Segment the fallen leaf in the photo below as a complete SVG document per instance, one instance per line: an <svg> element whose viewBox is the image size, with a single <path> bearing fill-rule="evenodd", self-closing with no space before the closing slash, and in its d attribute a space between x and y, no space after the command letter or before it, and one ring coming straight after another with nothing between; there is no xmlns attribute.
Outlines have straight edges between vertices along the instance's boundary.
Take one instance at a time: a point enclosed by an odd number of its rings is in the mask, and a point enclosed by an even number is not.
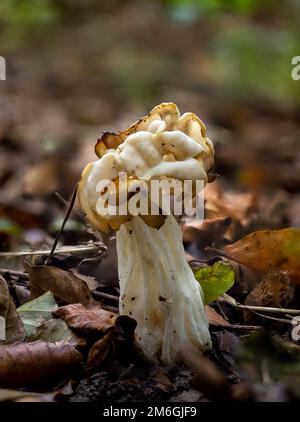
<svg viewBox="0 0 300 422"><path fill-rule="evenodd" d="M218 261L211 266L203 267L194 270L195 278L200 284L202 288L204 295L204 302L207 304L213 301L223 294L233 286L234 282L235 275L231 265L228 264L221 261Z"/></svg>
<svg viewBox="0 0 300 422"><path fill-rule="evenodd" d="M52 318L52 313L56 310L58 306L55 301L53 294L49 290L48 292L37 298L25 303L17 309L17 311L23 323L27 336L31 335L45 320Z"/></svg>
<svg viewBox="0 0 300 422"><path fill-rule="evenodd" d="M207 305L205 305L205 309L208 321L210 325L222 327L230 326L230 324L226 319L214 310L211 306Z"/></svg>
<svg viewBox="0 0 300 422"><path fill-rule="evenodd" d="M17 343L12 345L0 346L0 385L4 387L19 387L31 385L42 380L58 376L62 377L67 375L72 369L82 361L82 355L72 345L64 342L50 343L40 341L31 343Z"/></svg>
<svg viewBox="0 0 300 422"><path fill-rule="evenodd" d="M276 270L266 274L263 278L249 294L245 301L245 305L250 306L260 306L278 308L285 308L292 300L294 298L295 288L287 272L288 271ZM250 311L244 310L243 313L245 321L253 321L257 320L262 321L262 319L256 314Z"/></svg>
<svg viewBox="0 0 300 422"><path fill-rule="evenodd" d="M10 295L8 286L6 281L0 276L0 343L6 343L4 344L12 343L23 340L25 337L25 333L22 322L17 312L13 301Z"/></svg>
<svg viewBox="0 0 300 422"><path fill-rule="evenodd" d="M205 207L207 218L220 218L229 217L232 219L232 223L226 235L228 235L230 239L235 239L240 233L244 233L251 224L257 219L258 205L256 196L252 193L229 190L223 190L218 180L213 183L209 184L205 187Z"/></svg>
<svg viewBox="0 0 300 422"><path fill-rule="evenodd" d="M91 309L87 309L81 304L71 304L59 308L55 313L55 315L63 319L70 328L82 335L87 335L106 332L109 328L114 327L117 316L119 316L114 313L103 309L99 305Z"/></svg>
<svg viewBox="0 0 300 422"><path fill-rule="evenodd" d="M72 273L53 266L33 265L26 263L26 270L30 277L30 289L33 297L39 296L48 290L52 292L54 296L69 304L76 303L81 303L85 306L90 306L95 302L91 295L89 288L86 282Z"/></svg>
<svg viewBox="0 0 300 422"><path fill-rule="evenodd" d="M53 402L53 394L43 394L31 392L26 392L1 388L0 391L0 402Z"/></svg>
<svg viewBox="0 0 300 422"><path fill-rule="evenodd" d="M277 230L264 230L254 232L244 237L240 240L231 245L224 247L225 252L239 262L262 272L268 272L278 268L289 271L290 275L297 281L300 282L300 262L299 258L300 252L300 228L288 228Z"/></svg>
<svg viewBox="0 0 300 422"><path fill-rule="evenodd" d="M120 316L116 319L115 326L110 328L108 332L98 341L93 345L89 352L87 362L87 368L95 370L109 361L113 361L115 358L125 360L129 358L134 342L134 331L136 327L136 321L128 316Z"/></svg>
<svg viewBox="0 0 300 422"><path fill-rule="evenodd" d="M27 341L30 342L40 340L52 343L55 343L61 341L82 347L86 345L86 341L84 339L77 337L75 333L71 330L63 320L59 318L54 318L44 322L42 325L41 325L28 337Z"/></svg>

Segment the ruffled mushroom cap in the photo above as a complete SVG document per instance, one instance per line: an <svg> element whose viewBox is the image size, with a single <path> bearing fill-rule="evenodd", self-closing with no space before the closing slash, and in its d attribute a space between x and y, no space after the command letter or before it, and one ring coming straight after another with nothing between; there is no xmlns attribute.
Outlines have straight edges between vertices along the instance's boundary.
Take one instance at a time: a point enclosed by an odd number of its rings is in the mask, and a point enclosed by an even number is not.
<svg viewBox="0 0 300 422"><path fill-rule="evenodd" d="M133 216L129 214L125 215L115 215L101 214L97 208L97 201L100 195L109 192L111 188L110 184L99 190L98 185L99 181L107 180L113 182L117 188L126 189L126 200L133 195L134 187L139 181L148 182L154 179L173 179L181 181L188 180L201 180L205 183L211 179L214 162L214 150L212 142L206 137L206 129L202 121L193 113L186 113L181 116L177 107L174 103L162 103L154 108L148 115L140 119L126 130L118 133L105 132L97 142L94 150L100 159L87 165L82 174L78 190L78 196L81 208L85 212L90 223L101 232L108 233L111 229L118 230L122 224L130 220ZM149 227L159 228L165 222L165 216L161 215L139 215ZM126 173L126 183L119 178L121 173ZM122 204L117 197L117 207Z"/></svg>

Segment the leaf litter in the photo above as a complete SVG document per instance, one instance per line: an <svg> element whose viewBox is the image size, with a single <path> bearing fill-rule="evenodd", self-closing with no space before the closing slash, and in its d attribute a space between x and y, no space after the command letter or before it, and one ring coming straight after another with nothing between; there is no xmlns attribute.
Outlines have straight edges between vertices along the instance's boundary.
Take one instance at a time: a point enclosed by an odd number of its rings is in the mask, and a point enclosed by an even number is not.
<svg viewBox="0 0 300 422"><path fill-rule="evenodd" d="M75 224L66 227L49 265L44 265L58 230L56 222L63 219L62 203L54 196L57 189L64 198L69 199L83 165L91 159L91 139L78 145L69 142L72 136L86 141L86 133L81 133L82 127L72 125L64 109L66 104L43 98L28 98L22 93L21 110L36 101L32 122L22 119L31 113L16 112L18 121L3 122L0 128L1 147L0 242L0 352L1 358L0 401L53 401L64 384L68 393L63 400L176 401L201 401L227 399L238 401L289 400L300 398L299 366L300 314L299 281L299 158L296 135L292 149L293 153L287 167L280 153L278 136L285 134L285 125L299 126L295 119L273 109L268 110L267 116L244 103L237 107L226 100L223 108L218 94L216 106L208 106L209 120L227 123L211 129L227 132L229 140L216 145L220 178L206 188L205 219L204 223L183 221L183 238L189 261L201 280L207 303L206 308L213 344L213 349L204 356L186 354L185 362L167 367L147 362L134 346L134 321L130 320L127 328L118 319L117 304L119 297L114 237L102 239L88 227L84 232L76 204L72 219ZM99 131L99 114L116 118L112 110L118 110L110 94L110 101L96 113L93 130ZM58 138L51 141L52 153L44 150L46 142L39 142L50 129ZM206 97L182 99L201 109ZM122 34L122 18L116 28L116 36ZM190 63L191 51L182 52ZM72 105L79 108L87 99L81 98L80 104ZM129 28L126 15L125 31ZM166 23L164 31L171 30ZM113 126L109 119L104 123ZM261 141L261 132L266 138Z"/></svg>

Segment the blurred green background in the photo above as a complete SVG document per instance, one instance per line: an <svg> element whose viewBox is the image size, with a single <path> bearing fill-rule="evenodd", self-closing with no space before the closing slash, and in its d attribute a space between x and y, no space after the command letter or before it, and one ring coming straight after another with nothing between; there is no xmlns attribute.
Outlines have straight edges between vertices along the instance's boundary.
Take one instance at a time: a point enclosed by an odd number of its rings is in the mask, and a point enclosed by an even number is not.
<svg viewBox="0 0 300 422"><path fill-rule="evenodd" d="M65 197L69 196L85 164L94 158L93 145L102 130L116 130L124 128L162 101L175 101L182 112L192 111L198 114L207 125L209 136L215 141L217 156L217 171L221 185L257 193L267 190L273 196L284 191L291 203L300 208L300 82L291 79L292 57L300 54L300 2L296 0L161 0L0 0L0 54L7 60L7 80L0 83L0 214L8 215L7 206L15 206L20 197L45 198L57 190ZM300 224L295 211L291 224Z"/></svg>
<svg viewBox="0 0 300 422"><path fill-rule="evenodd" d="M0 6L0 53L7 56L9 67L13 73L9 75L9 80L17 75L19 83L39 82L51 84L51 94L73 94L78 91L104 99L122 101L122 106L135 104L148 107L164 98L173 90L188 93L222 97L249 102L259 101L284 109L296 107L299 103L300 84L296 84L290 78L291 58L299 54L300 42L300 3L296 0L279 1L275 0L141 0L134 1L122 0L102 1L88 0L2 0Z"/></svg>

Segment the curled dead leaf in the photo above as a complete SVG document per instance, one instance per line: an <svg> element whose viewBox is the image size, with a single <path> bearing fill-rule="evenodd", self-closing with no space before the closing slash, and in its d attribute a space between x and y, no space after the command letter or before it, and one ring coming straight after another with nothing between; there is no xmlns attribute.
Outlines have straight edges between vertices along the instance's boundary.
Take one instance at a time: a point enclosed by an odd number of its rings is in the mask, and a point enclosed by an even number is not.
<svg viewBox="0 0 300 422"><path fill-rule="evenodd" d="M101 308L99 305L94 307L91 309L87 309L81 304L71 304L59 308L54 314L64 320L69 327L78 333L84 336L87 335L106 332L110 328L114 326L116 321L117 315L112 312L107 311Z"/></svg>
<svg viewBox="0 0 300 422"><path fill-rule="evenodd" d="M56 297L69 304L76 303L80 303L86 306L92 306L95 302L91 295L89 288L86 282L71 272L62 270L62 269L52 266L38 265L31 265L27 262L25 265L27 271L30 277L30 289L33 297L39 296L46 291L51 291L54 295Z"/></svg>
<svg viewBox="0 0 300 422"><path fill-rule="evenodd" d="M12 343L23 340L25 337L25 333L23 325L21 320L17 312L13 301L10 295L8 286L6 281L0 276L0 325L1 323L0 332L0 343L6 343L4 344Z"/></svg>
<svg viewBox="0 0 300 422"><path fill-rule="evenodd" d="M127 316L120 316L116 319L115 326L110 328L108 332L98 341L93 345L88 354L87 367L89 369L97 369L102 365L117 358L124 360L129 359L134 342L134 331L137 325L135 320Z"/></svg>
<svg viewBox="0 0 300 422"><path fill-rule="evenodd" d="M76 335L72 330L68 328L67 324L60 318L53 318L46 321L41 325L28 337L27 341L30 342L40 340L52 343L63 341L71 344L77 347L85 347L87 343L85 339Z"/></svg>
<svg viewBox="0 0 300 422"><path fill-rule="evenodd" d="M0 387L18 387L31 385L44 379L52 378L58 376L66 376L72 368L76 367L82 360L82 355L70 344L64 342L52 343L39 341L31 343L17 343L12 345L0 346Z"/></svg>
<svg viewBox="0 0 300 422"><path fill-rule="evenodd" d="M214 310L211 306L207 305L205 305L205 310L208 321L210 325L221 327L226 327L230 326L230 324L226 319Z"/></svg>
<svg viewBox="0 0 300 422"><path fill-rule="evenodd" d="M245 305L250 306L260 306L278 308L285 308L292 301L295 292L295 288L289 276L287 271L275 270L266 274L263 278L249 294L246 299ZM252 321L258 319L257 315L250 311L244 310L243 313L245 321ZM261 318L259 318L260 322Z"/></svg>
<svg viewBox="0 0 300 422"><path fill-rule="evenodd" d="M0 388L0 402L52 402L54 401L53 396L53 394L43 394L31 392L26 392L14 390Z"/></svg>
<svg viewBox="0 0 300 422"><path fill-rule="evenodd" d="M254 232L244 237L240 240L224 248L225 252L232 257L238 262L265 273L273 270L277 268L288 271L292 278L299 283L300 281L300 262L299 258L300 252L300 228L287 228L278 230L264 230Z"/></svg>

